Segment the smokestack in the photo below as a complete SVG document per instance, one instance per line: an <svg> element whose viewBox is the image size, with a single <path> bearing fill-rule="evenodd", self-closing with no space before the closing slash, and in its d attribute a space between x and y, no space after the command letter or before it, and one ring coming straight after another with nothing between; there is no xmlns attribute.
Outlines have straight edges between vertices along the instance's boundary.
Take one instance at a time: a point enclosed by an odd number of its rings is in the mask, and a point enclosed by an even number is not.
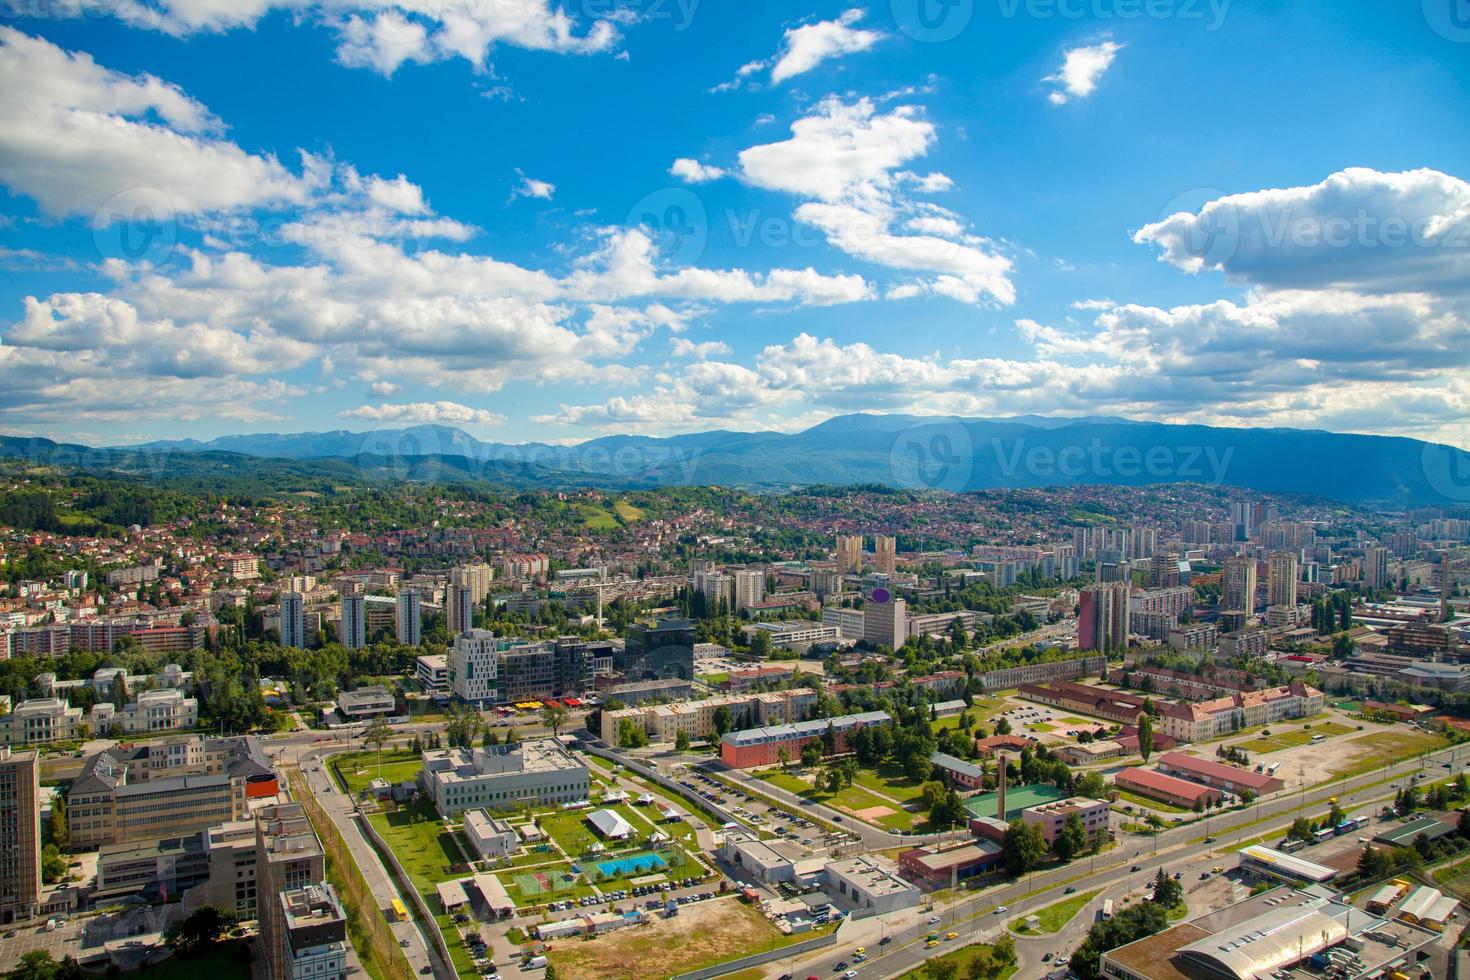
<svg viewBox="0 0 1470 980"><path fill-rule="evenodd" d="M1006 810L1005 806L1007 775L1007 766L1006 757L1003 752L997 752L998 764L998 787L997 810L997 819L1004 822L1006 818Z"/></svg>

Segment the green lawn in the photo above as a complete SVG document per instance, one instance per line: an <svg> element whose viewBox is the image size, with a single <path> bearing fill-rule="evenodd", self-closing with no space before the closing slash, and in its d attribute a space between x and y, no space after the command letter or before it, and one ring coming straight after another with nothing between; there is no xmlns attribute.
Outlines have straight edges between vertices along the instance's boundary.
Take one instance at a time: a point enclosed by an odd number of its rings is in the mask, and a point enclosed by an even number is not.
<svg viewBox="0 0 1470 980"><path fill-rule="evenodd" d="M926 959L925 965L900 975L899 980L929 980L933 975L929 972L928 965L942 961L954 963L958 968L957 977L965 977L969 975L968 970L976 951L983 946L990 948L984 944L972 944ZM1007 980L1015 974L1017 967L1012 965L988 976L996 980Z"/></svg>
<svg viewBox="0 0 1470 980"><path fill-rule="evenodd" d="M381 755L381 771L378 753L373 750L343 754L333 757L332 763L340 773L350 795L356 796L367 789L370 782L380 775L391 783L413 782L421 767L420 757L408 749L397 749L385 748Z"/></svg>
<svg viewBox="0 0 1470 980"><path fill-rule="evenodd" d="M1024 927L1025 916L1012 920L1009 927L1014 931L1023 935L1052 934L1057 932L1082 910L1084 906L1100 892L1090 891L1076 894L1033 913L1039 920L1038 929L1034 933Z"/></svg>
<svg viewBox="0 0 1470 980"><path fill-rule="evenodd" d="M1329 736L1334 736L1352 733L1355 729L1351 727L1333 722L1324 722L1322 723L1313 723L1310 730L1312 734L1321 734Z"/></svg>
<svg viewBox="0 0 1470 980"><path fill-rule="evenodd" d="M861 769L855 778L856 783L885 795L903 803L918 799L921 794L921 784L913 782L899 767L889 763L884 763L875 770Z"/></svg>
<svg viewBox="0 0 1470 980"><path fill-rule="evenodd" d="M1263 754L1310 743L1313 732L1300 729L1276 730L1270 735L1261 735L1246 742L1236 743L1237 748L1252 754Z"/></svg>
<svg viewBox="0 0 1470 980"><path fill-rule="evenodd" d="M813 802L820 803L856 815L861 811L877 807L888 808L889 813L866 821L894 830L924 829L927 818L898 808L892 803L874 795L856 783L835 794L817 790L810 784L791 773L778 770L764 770L754 773L758 778Z"/></svg>
<svg viewBox="0 0 1470 980"><path fill-rule="evenodd" d="M217 944L198 956L182 958L177 955L162 963L148 968L143 974L151 980L194 980L198 977L207 976L214 980L250 980L251 974L248 955L242 942L233 941Z"/></svg>

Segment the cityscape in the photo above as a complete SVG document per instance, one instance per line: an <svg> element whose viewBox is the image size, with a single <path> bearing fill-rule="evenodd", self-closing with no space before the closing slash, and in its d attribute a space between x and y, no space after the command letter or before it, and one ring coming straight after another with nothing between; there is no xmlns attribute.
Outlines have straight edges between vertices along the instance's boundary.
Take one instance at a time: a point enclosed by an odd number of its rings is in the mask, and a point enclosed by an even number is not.
<svg viewBox="0 0 1470 980"><path fill-rule="evenodd" d="M2 980L1442 980L1470 976L1470 299L1470 6L1464 0L1332 5L1197 0L890 0L865 6L685 0L13 0L0 7L0 972Z"/></svg>

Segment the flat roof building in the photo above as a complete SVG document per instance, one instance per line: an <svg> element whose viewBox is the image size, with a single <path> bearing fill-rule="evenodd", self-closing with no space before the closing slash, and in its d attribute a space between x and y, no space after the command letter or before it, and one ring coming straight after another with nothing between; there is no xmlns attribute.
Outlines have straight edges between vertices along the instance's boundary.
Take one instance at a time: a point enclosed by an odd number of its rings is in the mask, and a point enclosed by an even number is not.
<svg viewBox="0 0 1470 980"><path fill-rule="evenodd" d="M783 748L790 759L798 759L803 746L812 740L824 738L830 729L834 742L834 751L840 753L848 751L848 738L859 729L867 725L890 723L892 719L886 711L875 711L863 713L725 733L721 740L721 760L734 768L748 768L779 763Z"/></svg>
<svg viewBox="0 0 1470 980"><path fill-rule="evenodd" d="M470 749L429 750L423 753L420 781L442 815L449 816L470 809L505 810L522 803L541 804L585 801L590 798L590 774L587 766L555 739L538 739L514 744Z"/></svg>
<svg viewBox="0 0 1470 980"><path fill-rule="evenodd" d="M1118 771L1114 778L1114 785L1118 788L1178 806L1188 807L1220 800L1223 794L1217 789L1156 771L1129 766Z"/></svg>
<svg viewBox="0 0 1470 980"><path fill-rule="evenodd" d="M834 893L852 907L880 914L917 905L921 897L918 888L901 878L896 871L869 855L861 855L827 864L824 869L828 893Z"/></svg>

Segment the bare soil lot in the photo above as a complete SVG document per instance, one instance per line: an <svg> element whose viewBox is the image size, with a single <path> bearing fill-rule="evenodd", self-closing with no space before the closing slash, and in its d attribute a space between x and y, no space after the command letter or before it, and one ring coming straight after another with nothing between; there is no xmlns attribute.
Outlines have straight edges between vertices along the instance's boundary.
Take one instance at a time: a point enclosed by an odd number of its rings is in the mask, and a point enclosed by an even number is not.
<svg viewBox="0 0 1470 980"><path fill-rule="evenodd" d="M734 898L695 903L681 909L677 916L588 940L564 940L553 943L548 958L560 977L575 980L639 980L664 978L769 948L783 936L756 910Z"/></svg>

